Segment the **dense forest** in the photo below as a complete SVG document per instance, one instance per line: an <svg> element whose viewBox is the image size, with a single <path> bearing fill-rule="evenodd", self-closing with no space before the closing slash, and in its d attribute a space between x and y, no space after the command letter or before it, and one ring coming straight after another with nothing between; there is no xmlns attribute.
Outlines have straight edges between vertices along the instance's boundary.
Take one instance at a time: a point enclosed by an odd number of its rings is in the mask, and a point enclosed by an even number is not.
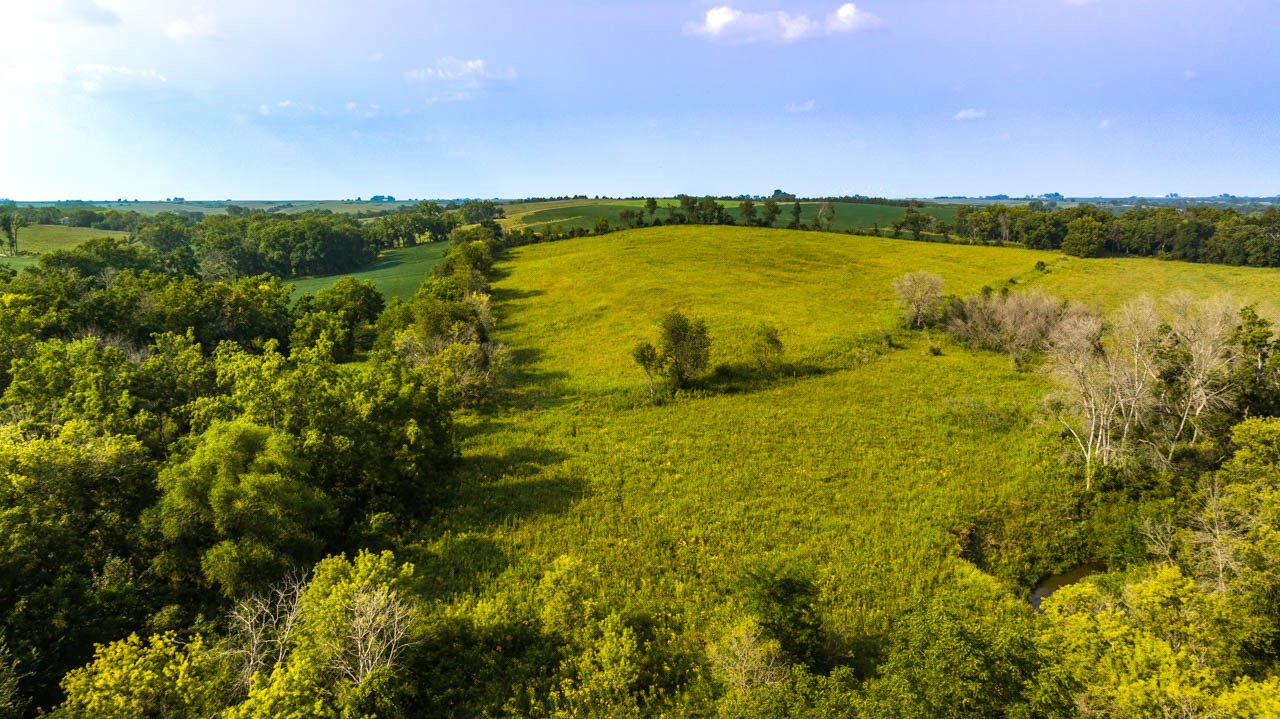
<svg viewBox="0 0 1280 719"><path fill-rule="evenodd" d="M635 392L592 394L572 411L564 441L587 447L595 416L700 408L731 394L805 392L803 380L901 360L904 346L921 347L924 360L952 353L1004 354L1015 377L1049 378L1042 409L1060 450L1046 474L1070 478L1069 518L1013 518L998 504L953 530L962 571L915 597L872 636L835 630L827 578L798 561L763 563L732 579L734 603L706 627L685 584L731 582L697 563L696 537L660 549L682 568L672 604L635 605L606 591L601 569L573 556L522 559L498 579L455 569L487 562L494 549L463 529L434 525L475 466L464 467L461 436L498 419L522 356L498 341L502 303L538 295L493 289L512 247L549 239L533 231L504 232L491 202L451 210L425 203L363 223L336 214L163 216L138 220L129 240L104 238L45 255L21 273L0 273L0 537L0 712L65 717L579 716L878 717L1267 716L1277 711L1280 678L1280 335L1256 305L1223 299L1137 298L1110 312L1009 283L951 295L939 275L911 271L893 281L897 323L803 361L787 357L787 330L762 321L713 363L718 336L696 312L656 314L657 336L633 346L592 348L635 374ZM972 241L1070 250L1081 233L1102 241L1100 252L1169 255L1206 231L1193 259L1209 262L1214 237L1250 237L1261 248L1279 216L1167 210L1111 216L1086 207L1059 211L996 207L960 212L955 233ZM386 301L372 284L349 278L294 301L286 277L360 268L381 249L434 240L451 248L412 299ZM1058 590L1034 611L1024 598L1031 582L1062 561L1106 560L1111 572ZM687 199L666 218L673 223L726 224L719 203ZM540 390L510 410L515 424L571 395ZM445 603L440 586L477 588L489 580L494 590ZM982 409L992 443L1016 420ZM523 449L503 465L536 464L539 454ZM657 439L686 440L662 416ZM774 202L754 224L769 225L784 208ZM447 549L423 549L428 534L444 534ZM627 236L642 246L657 229ZM1031 279L1056 271L1040 260Z"/></svg>
<svg viewBox="0 0 1280 719"><path fill-rule="evenodd" d="M188 700L223 691L224 658L200 657L189 633L261 631L260 617L227 618L235 602L268 595L281 582L333 553L367 551L350 562L330 559L307 584L307 597L329 596L312 621L333 622L335 612L381 611L401 601L391 587L407 580L402 569L375 552L425 518L445 491L454 455L450 413L455 407L484 401L503 375L503 349L489 341L486 281L492 247L481 232L454 232L455 247L415 298L387 306L374 286L348 278L292 303L289 286L269 274L223 280L190 273L209 253L154 239L171 230L203 249L219 246L214 237L243 238L307 228L335 230L321 240L343 246L353 225L345 218L305 217L285 220L210 218L194 226L166 218L140 225L136 242L102 239L48 255L22 273L0 273L0 383L3 417L0 462L7 480L0 496L5 551L0 559L3 670L0 705L8 715L59 703L61 676L93 655L93 648L137 632L153 638L116 645L91 668L68 676L66 716L143 716L182 701L184 716L200 714ZM155 695L131 708L113 705L98 683L76 684L99 672L115 672L120 687ZM397 650L352 670L352 691ZM191 661L191 686L177 683L165 661ZM159 663L148 687L131 668L134 661ZM249 682L266 654L231 668ZM376 615L369 641L384 641Z"/></svg>

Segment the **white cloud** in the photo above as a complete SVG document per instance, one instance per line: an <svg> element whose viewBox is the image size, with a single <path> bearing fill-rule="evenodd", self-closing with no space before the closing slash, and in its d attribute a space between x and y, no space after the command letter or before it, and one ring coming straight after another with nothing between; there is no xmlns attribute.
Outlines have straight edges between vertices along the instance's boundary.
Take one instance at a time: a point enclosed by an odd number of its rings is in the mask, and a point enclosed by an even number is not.
<svg viewBox="0 0 1280 719"><path fill-rule="evenodd" d="M285 99L272 103L265 103L258 106L258 114L264 117L302 118L315 115L328 115L329 113L310 104L296 102L291 99Z"/></svg>
<svg viewBox="0 0 1280 719"><path fill-rule="evenodd" d="M804 14L792 14L784 11L764 12L746 12L727 5L716 7L707 11L702 22L685 24L685 34L702 36L712 40L734 43L773 42L793 42L805 39L853 32L877 26L881 23L878 17L858 8L854 3L845 3L828 15L823 22L816 21Z"/></svg>
<svg viewBox="0 0 1280 719"><path fill-rule="evenodd" d="M805 113L812 112L816 107L816 103L814 99L810 99L802 103L789 103L786 107L786 111L793 113Z"/></svg>
<svg viewBox="0 0 1280 719"><path fill-rule="evenodd" d="M846 3L838 8L836 12L828 15L826 19L826 27L828 32L838 32L842 33L853 32L861 29L874 27L880 23L879 18L865 11L858 8L852 3Z"/></svg>
<svg viewBox="0 0 1280 719"><path fill-rule="evenodd" d="M986 111L973 108L966 108L956 113L952 118L958 121L970 121L986 118Z"/></svg>
<svg viewBox="0 0 1280 719"><path fill-rule="evenodd" d="M201 13L193 17L184 19L176 19L168 23L165 28L165 32L172 40L179 41L208 37L212 37L217 33L214 21L209 15Z"/></svg>
<svg viewBox="0 0 1280 719"><path fill-rule="evenodd" d="M405 74L408 79L417 82L435 82L476 84L486 80L514 80L517 72L511 67L500 70L493 70L488 67L485 60L481 59L462 60L454 57L445 57L438 60L435 66L412 70Z"/></svg>
<svg viewBox="0 0 1280 719"><path fill-rule="evenodd" d="M514 68L493 69L482 59L463 60L453 57L443 57L433 66L412 70L406 73L406 80L432 88L431 94L423 98L427 105L441 103L470 101L482 87L498 82L516 80L517 74Z"/></svg>
<svg viewBox="0 0 1280 719"><path fill-rule="evenodd" d="M382 114L381 107L377 104L370 104L362 106L358 103L354 102L347 102L344 106L345 111L351 115L367 119L371 119L377 117Z"/></svg>
<svg viewBox="0 0 1280 719"><path fill-rule="evenodd" d="M75 70L80 79L80 88L87 92L98 92L109 86L120 87L130 87L167 82L167 78L157 71L136 69L131 67L100 64L79 64Z"/></svg>

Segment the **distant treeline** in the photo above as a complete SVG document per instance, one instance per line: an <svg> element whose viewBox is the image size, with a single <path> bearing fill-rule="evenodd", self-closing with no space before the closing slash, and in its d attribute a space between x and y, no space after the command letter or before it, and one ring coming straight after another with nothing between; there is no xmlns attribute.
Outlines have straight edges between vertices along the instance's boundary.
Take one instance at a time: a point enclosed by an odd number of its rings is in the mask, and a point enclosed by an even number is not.
<svg viewBox="0 0 1280 719"><path fill-rule="evenodd" d="M1118 255L1147 256L1183 261L1271 267L1280 266L1280 208L1273 207L1261 212L1245 215L1234 209L1199 206L1183 208L1139 208L1117 215L1089 205L1051 211L1039 202L1023 206L994 205L982 208L963 206L958 207L954 228L948 228L963 241L986 244L1015 243L1034 249L1060 249L1066 253L1081 256Z"/></svg>
<svg viewBox="0 0 1280 719"><path fill-rule="evenodd" d="M51 253L50 263L73 266L82 272L99 265L108 267L110 259L129 255L129 266L140 270L223 279L269 274L284 278L349 272L371 263L383 249L447 240L451 232L460 226L488 222L502 215L502 210L491 201L471 201L445 207L433 202L422 202L361 222L355 217L324 210L290 214L274 213L229 205L226 214L208 215L197 212L168 212L152 215L111 209L89 208L26 207L13 209L30 224L57 224L130 232L129 240L96 240L77 250Z"/></svg>

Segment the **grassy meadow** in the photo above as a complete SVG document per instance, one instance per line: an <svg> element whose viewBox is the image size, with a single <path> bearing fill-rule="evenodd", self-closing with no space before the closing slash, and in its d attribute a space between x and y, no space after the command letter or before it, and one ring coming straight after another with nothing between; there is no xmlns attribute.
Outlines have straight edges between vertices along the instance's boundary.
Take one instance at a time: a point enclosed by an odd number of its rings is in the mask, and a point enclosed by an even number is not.
<svg viewBox="0 0 1280 719"><path fill-rule="evenodd" d="M1073 524L1080 480L1064 462L1064 444L1040 410L1049 382L1040 372L1017 372L1003 355L965 350L943 336L898 331L891 281L903 273L924 269L944 276L949 292L975 292L985 285L1029 287L1113 307L1138 294L1184 288L1206 296L1226 287L1264 301L1280 299L1276 273L1146 260L1079 260L1052 253L777 230L684 226L639 230L519 248L498 268L499 336L521 359L521 375L505 410L462 418L463 464L458 492L413 557L436 578L441 617L464 618L481 628L505 606L537 592L539 578L567 556L599 580L601 605L652 622L674 651L698 656L743 614L742 587L752 571L783 566L812 579L827 628L856 663L860 647L874 646L901 613L941 590L990 585L993 580L961 557L963 536L986 532L1002 554L992 567L1008 592L1022 597L1038 577L1084 558L1086 540ZM655 338L657 317L672 308L706 319L713 340L712 365L745 363L749 330L763 320L780 329L790 369L773 381L717 388L716 383L657 407L647 400L643 376L629 356L637 340Z"/></svg>
<svg viewBox="0 0 1280 719"><path fill-rule="evenodd" d="M400 248L384 251L374 263L360 272L346 274L311 277L291 281L295 288L295 297L303 292L315 293L330 286L338 279L349 276L361 281L371 281L388 301L393 297L408 299L413 294L432 268L441 260L447 248L447 242L419 244L408 248Z"/></svg>
<svg viewBox="0 0 1280 719"><path fill-rule="evenodd" d="M69 249L88 239L105 236L126 237L128 233L124 232L65 226L37 224L22 228L18 234L18 248L20 253L37 255L56 250Z"/></svg>
<svg viewBox="0 0 1280 719"><path fill-rule="evenodd" d="M36 224L20 229L18 235L18 247L19 253L18 257L0 256L0 265L7 264L17 271L37 262L39 254L56 250L71 248L88 239L105 236L125 237L129 233L113 231L55 225Z"/></svg>

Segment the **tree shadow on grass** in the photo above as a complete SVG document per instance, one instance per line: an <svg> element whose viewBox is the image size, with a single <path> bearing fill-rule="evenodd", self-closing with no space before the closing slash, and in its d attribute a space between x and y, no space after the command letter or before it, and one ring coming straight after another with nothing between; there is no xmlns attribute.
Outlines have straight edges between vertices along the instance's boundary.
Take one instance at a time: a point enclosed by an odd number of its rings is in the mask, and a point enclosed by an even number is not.
<svg viewBox="0 0 1280 719"><path fill-rule="evenodd" d="M755 364L740 362L718 365L709 375L694 382L691 387L694 391L702 391L712 394L734 394L756 392L787 384L802 379L824 375L837 370L839 368L821 366L816 364L803 362L784 364L772 369L763 369Z"/></svg>
<svg viewBox="0 0 1280 719"><path fill-rule="evenodd" d="M536 447L522 446L507 449L500 454L486 454L464 457L458 468L459 483L447 512L447 526L454 531L481 531L497 526L516 523L536 516L562 513L586 494L588 484L579 478L543 475L546 470L563 462L570 456L560 451Z"/></svg>

